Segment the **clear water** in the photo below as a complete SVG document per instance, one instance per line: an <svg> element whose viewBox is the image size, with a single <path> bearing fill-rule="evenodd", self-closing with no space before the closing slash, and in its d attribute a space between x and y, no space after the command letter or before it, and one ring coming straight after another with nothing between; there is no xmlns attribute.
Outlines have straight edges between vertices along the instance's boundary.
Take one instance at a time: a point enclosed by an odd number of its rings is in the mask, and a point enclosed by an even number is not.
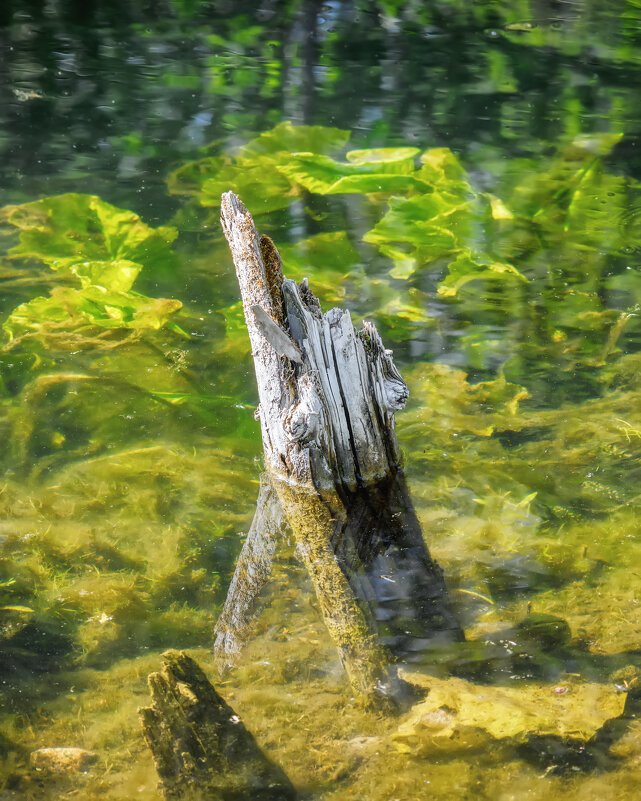
<svg viewBox="0 0 641 801"><path fill-rule="evenodd" d="M641 9L636 2L464 3L166 2L158 5L6 1L0 10L0 204L7 207L65 193L89 193L140 215L149 226L175 225L174 260L146 264L134 285L139 294L183 302L175 320L187 337L165 327L128 339L40 335L3 343L0 361L0 550L1 798L159 799L152 759L141 737L136 709L148 701L146 678L167 648L189 649L272 758L283 767L304 796L315 799L486 798L634 799L638 795L641 730L635 719L634 668L639 667L641 522L637 488L641 447L639 302ZM365 235L379 225L395 192L332 194L304 191L268 212L260 203L282 191L265 174L254 188L234 184L283 254L286 273L306 276L326 308L339 304L376 323L410 387L410 404L397 420L410 488L430 550L443 568L468 643L421 666L440 681L456 676L494 688L507 685L571 697L576 683L590 682L629 698L615 737L595 742L584 760L525 752L513 739L438 751L415 743L400 751L396 734L407 718L380 719L354 700L290 542L281 545L250 641L234 671L220 679L211 652L212 629L255 508L261 465L254 376L231 262L214 208L171 190L173 172L206 155L229 154L284 121L345 129L351 148L448 148L460 161L472 211L445 224L470 251L513 266L522 277L495 272L455 286L454 251L428 252L433 231L403 229L405 254L416 259L411 267ZM18 234L3 215L0 312L4 322L19 305L75 283L34 256L11 258ZM87 773L53 776L30 768L29 752L46 746L74 746L94 751L98 760ZM556 628L530 633L533 615L554 616ZM412 226L428 219L425 209L409 214Z"/></svg>

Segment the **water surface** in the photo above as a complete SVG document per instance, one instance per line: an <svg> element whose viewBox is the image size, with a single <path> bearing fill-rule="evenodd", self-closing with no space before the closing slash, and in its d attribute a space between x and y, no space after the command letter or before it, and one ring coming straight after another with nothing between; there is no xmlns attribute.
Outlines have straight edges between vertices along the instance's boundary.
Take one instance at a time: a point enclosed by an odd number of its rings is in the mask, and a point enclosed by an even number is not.
<svg viewBox="0 0 641 801"><path fill-rule="evenodd" d="M252 636L237 669L220 680L211 653L212 629L255 507L262 464L254 378L233 268L210 195L193 171L240 193L260 226L281 248L287 274L308 279L326 309L339 304L376 323L410 387L410 404L397 420L411 491L430 550L442 567L469 642L494 642L494 649L447 650L421 667L430 674L526 688L538 681L554 693L586 680L623 693L633 688L640 632L638 472L641 443L639 327L641 11L634 2L483 3L195 2L85 4L12 1L0 9L0 204L13 206L67 193L87 193L140 215L146 226L175 226L177 239L142 254L134 290L147 297L179 300L173 328L22 327L9 323L0 352L1 561L2 791L7 798L159 798L153 766L139 731L136 709L147 702L146 679L167 647L190 649L262 745L305 795L313 799L470 798L636 798L641 740L631 692L626 723L611 744L597 744L584 760L534 755L512 745L408 755L392 745L400 720L381 720L354 701L291 543L282 543ZM107 234L76 211L65 219L57 206L55 231L13 255L20 231L3 213L0 311L5 322L19 305L55 291L81 291L79 274L52 267L53 249L77 240L83 264L93 261ZM345 152L374 148L417 148L387 168L390 175L420 175L422 154L431 151L429 187L325 193L305 182L291 151L310 150L345 165ZM44 746L77 746L96 752L99 762L85 775L52 778L29 769L29 752ZM255 137L284 124L326 127L301 149L280 126L270 163L258 159ZM555 616L558 628L521 637L533 615ZM274 163L298 170L296 181L277 170Z"/></svg>

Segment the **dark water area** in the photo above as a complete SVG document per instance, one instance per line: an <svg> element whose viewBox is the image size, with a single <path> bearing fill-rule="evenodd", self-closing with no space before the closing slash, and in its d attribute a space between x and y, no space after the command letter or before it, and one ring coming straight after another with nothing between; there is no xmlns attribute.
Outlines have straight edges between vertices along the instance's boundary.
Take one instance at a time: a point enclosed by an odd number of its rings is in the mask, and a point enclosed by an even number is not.
<svg viewBox="0 0 641 801"><path fill-rule="evenodd" d="M641 726L638 722L641 524L638 502L641 448L641 5L635 0L600 2L363 2L168 0L158 2L6 0L0 6L0 735L0 799L160 799L156 773L136 713L149 700L146 679L168 647L188 650L305 799L635 799L641 777ZM466 641L400 660L429 687L426 704L387 719L364 710L354 698L292 542L280 543L247 645L233 671L220 677L211 651L212 633L257 502L262 451L253 365L233 265L219 225L219 193L235 190L282 253L286 275L308 281L324 308L349 307L356 322L374 320L408 385L411 399L396 421L408 484L426 543L443 572ZM44 747L79 747L95 754L90 766L56 773L29 756Z"/></svg>
<svg viewBox="0 0 641 801"><path fill-rule="evenodd" d="M197 154L200 147L219 140L233 146L285 119L297 124L324 124L352 130L354 146L445 145L472 161L483 176L483 161L536 154L563 134L626 131L611 160L636 178L641 170L637 148L641 118L637 88L639 80L638 18L633 4L536 3L423 3L383 6L353 3L218 3L29 3L7 3L2 9L2 190L5 201L78 188L87 180L106 200L134 205L149 220L163 219L163 186L167 168ZM489 164L485 181L493 178Z"/></svg>

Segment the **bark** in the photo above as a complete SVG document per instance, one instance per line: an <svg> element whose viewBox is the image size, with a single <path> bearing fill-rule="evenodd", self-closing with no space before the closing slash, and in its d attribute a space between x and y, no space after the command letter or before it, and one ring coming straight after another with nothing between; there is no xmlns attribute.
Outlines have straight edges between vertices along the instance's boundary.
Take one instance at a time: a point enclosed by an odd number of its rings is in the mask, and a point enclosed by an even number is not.
<svg viewBox="0 0 641 801"><path fill-rule="evenodd" d="M283 277L281 261L271 239L257 235L251 215L231 191L221 198L221 222L231 250L240 287L258 385L260 419L267 470L294 485L333 490L337 488L352 490L393 474L400 466L400 457L394 429L394 415L407 402L407 388L393 362L391 351L385 350L374 326L366 323L362 332L355 333L348 310L331 309L325 316L305 280L299 285Z"/></svg>

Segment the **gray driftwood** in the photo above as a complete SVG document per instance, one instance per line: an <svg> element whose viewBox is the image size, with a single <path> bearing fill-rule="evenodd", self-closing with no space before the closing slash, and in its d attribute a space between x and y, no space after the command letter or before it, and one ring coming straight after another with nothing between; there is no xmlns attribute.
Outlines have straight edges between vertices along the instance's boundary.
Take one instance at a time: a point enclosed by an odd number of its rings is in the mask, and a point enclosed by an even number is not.
<svg viewBox="0 0 641 801"><path fill-rule="evenodd" d="M395 430L395 413L404 407L409 392L372 323L356 333L348 311L333 308L324 315L306 280L298 284L284 277L280 257L270 238L257 234L251 215L231 191L221 198L221 220L236 268L256 373L265 465L284 516L298 544L298 551L311 577L323 617L354 688L375 704L402 693L390 652L381 639L394 648L410 628L417 640L409 650L424 648L435 635L461 640L463 634L450 608L441 570L429 556L405 485ZM232 592L216 630L219 653L230 645L229 621L246 619L239 584L247 572L245 551L232 585ZM250 552L262 527L263 508L257 508ZM254 575L266 576L262 567Z"/></svg>
<svg viewBox="0 0 641 801"><path fill-rule="evenodd" d="M231 191L221 198L221 222L233 256L238 278L255 367L260 404L259 410L266 465L272 473L295 485L334 490L339 483L352 490L391 475L401 464L394 428L394 413L404 407L409 392L393 362L391 351L385 350L374 326L366 323L363 330L356 333L347 310L333 309L323 315L305 280L300 285L283 277L280 257L270 238L258 236L251 215Z"/></svg>
<svg viewBox="0 0 641 801"><path fill-rule="evenodd" d="M234 711L218 694L196 662L183 652L169 651L163 655L163 669L150 675L148 679L153 705L139 710L144 737L152 752L160 781L160 786L166 801L228 801L232 799L252 801L288 801L296 798L295 790L284 772L264 755L251 734Z"/></svg>

